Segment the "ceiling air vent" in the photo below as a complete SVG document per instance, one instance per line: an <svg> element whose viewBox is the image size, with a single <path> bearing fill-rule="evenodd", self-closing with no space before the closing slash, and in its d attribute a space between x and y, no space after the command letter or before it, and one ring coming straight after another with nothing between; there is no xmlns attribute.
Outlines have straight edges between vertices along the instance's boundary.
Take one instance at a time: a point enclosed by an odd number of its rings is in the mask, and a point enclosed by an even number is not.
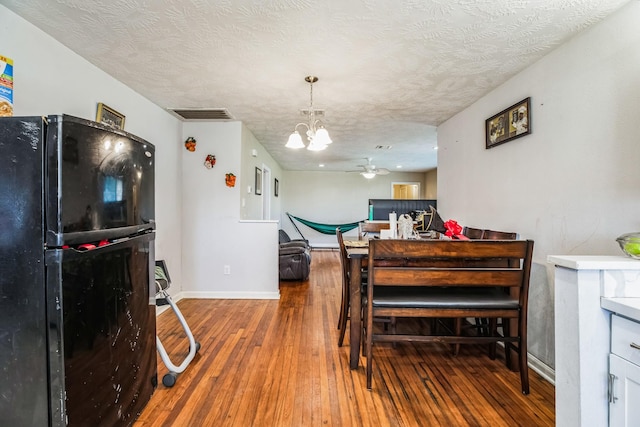
<svg viewBox="0 0 640 427"><path fill-rule="evenodd" d="M169 109L173 114L184 120L213 120L222 121L235 120L229 113L227 109L219 108L201 108L199 109Z"/></svg>

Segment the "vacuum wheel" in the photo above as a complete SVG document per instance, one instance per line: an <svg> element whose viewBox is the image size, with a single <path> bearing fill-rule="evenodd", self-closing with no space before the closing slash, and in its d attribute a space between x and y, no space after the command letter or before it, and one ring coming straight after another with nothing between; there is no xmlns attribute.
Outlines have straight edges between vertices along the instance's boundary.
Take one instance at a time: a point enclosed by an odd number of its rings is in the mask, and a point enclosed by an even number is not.
<svg viewBox="0 0 640 427"><path fill-rule="evenodd" d="M196 353L200 350L201 346L199 342L196 341L195 344L195 349Z"/></svg>
<svg viewBox="0 0 640 427"><path fill-rule="evenodd" d="M177 373L171 372L169 372L163 376L162 382L165 387L172 387L175 385L177 377Z"/></svg>

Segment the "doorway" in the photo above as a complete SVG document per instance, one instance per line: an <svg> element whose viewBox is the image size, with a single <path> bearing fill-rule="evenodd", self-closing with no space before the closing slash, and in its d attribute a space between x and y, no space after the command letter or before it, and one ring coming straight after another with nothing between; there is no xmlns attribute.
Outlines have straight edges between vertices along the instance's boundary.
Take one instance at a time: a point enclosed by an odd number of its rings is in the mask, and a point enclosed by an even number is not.
<svg viewBox="0 0 640 427"><path fill-rule="evenodd" d="M391 182L391 195L392 199L420 199L420 182Z"/></svg>

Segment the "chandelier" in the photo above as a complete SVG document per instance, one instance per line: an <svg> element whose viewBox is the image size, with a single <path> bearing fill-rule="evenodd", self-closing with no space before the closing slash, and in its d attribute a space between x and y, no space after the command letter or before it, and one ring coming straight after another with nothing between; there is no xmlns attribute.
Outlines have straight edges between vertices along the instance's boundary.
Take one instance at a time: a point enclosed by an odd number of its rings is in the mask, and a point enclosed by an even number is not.
<svg viewBox="0 0 640 427"><path fill-rule="evenodd" d="M313 151L320 151L326 149L332 142L327 131L320 120L315 117L317 112L313 107L313 83L317 82L318 78L314 76L307 76L304 80L310 84L310 104L307 112L308 118L308 123L301 122L294 127L294 131L289 137L286 147L295 149L304 148L305 145L300 134L297 130L299 126L307 127L306 134L309 144L306 149Z"/></svg>

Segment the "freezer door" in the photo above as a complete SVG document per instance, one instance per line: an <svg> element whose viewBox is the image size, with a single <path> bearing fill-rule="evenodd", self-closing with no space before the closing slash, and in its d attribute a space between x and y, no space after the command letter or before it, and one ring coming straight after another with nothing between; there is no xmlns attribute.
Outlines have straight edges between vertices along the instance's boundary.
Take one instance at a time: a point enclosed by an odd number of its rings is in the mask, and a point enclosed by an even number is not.
<svg viewBox="0 0 640 427"><path fill-rule="evenodd" d="M157 383L157 369L155 339L155 291L151 291L154 255L153 248L154 232L83 252L72 249L47 250L48 318L50 341L50 371L52 375L52 417L53 421L68 420L68 426L130 426L141 412L150 398Z"/></svg>
<svg viewBox="0 0 640 427"><path fill-rule="evenodd" d="M47 244L51 247L96 241L133 234L148 228L154 228L154 146L145 140L123 131L110 128L104 125L66 115L48 117L47 148L47 168L45 178L45 197L47 212Z"/></svg>
<svg viewBox="0 0 640 427"><path fill-rule="evenodd" d="M42 198L41 185L42 181L43 137L44 124L41 117L0 118L0 425L13 426L46 426L48 422L48 403L46 326L43 239Z"/></svg>

